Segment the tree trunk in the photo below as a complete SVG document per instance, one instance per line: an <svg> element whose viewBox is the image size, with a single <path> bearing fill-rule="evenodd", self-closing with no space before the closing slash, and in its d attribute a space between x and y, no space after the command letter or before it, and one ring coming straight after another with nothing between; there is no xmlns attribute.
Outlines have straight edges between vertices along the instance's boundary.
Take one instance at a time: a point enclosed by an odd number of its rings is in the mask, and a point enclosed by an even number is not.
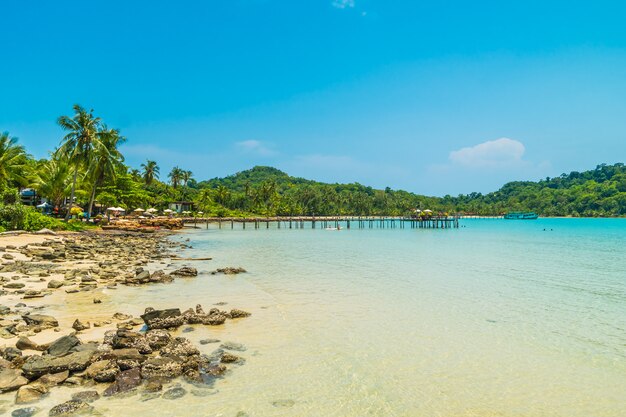
<svg viewBox="0 0 626 417"><path fill-rule="evenodd" d="M70 204L65 216L65 220L66 222L69 218L71 214L70 212L73 204L74 203L75 191L77 179L78 171L78 167L76 167L74 173L73 178L73 182L71 192Z"/></svg>
<svg viewBox="0 0 626 417"><path fill-rule="evenodd" d="M94 182L94 183L88 209L88 219L90 219L92 214L93 202L94 204L95 199L97 184L97 182Z"/></svg>

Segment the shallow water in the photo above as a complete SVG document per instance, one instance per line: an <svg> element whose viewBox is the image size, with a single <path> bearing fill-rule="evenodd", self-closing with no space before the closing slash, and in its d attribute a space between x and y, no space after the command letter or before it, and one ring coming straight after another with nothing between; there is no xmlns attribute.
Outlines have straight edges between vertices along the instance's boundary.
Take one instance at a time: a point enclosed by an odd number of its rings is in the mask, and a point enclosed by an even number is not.
<svg viewBox="0 0 626 417"><path fill-rule="evenodd" d="M200 302L206 307L221 301L252 312L254 316L217 327L199 327L184 336L196 341L211 337L243 343L248 349L240 354L247 362L203 392L206 396L187 395L183 400L125 398L100 400L93 405L105 415L132 415L191 416L235 416L242 411L251 416L445 416L449 417L624 416L626 405L626 219L540 219L536 221L464 220L460 229L438 230L414 229L373 229L332 231L304 229L198 229L174 236L174 240L190 238L193 249L185 251L186 256L212 256L214 260L195 264L201 272L225 266L243 266L250 273L232 276L202 274L195 279L178 279L174 284L106 290L104 304L91 305L91 296L70 294L49 310L68 322L77 316L108 317L113 310L140 314L145 306L189 308ZM68 390L56 390L40 404L43 408L70 397ZM217 345L204 345L203 352L210 353Z"/></svg>

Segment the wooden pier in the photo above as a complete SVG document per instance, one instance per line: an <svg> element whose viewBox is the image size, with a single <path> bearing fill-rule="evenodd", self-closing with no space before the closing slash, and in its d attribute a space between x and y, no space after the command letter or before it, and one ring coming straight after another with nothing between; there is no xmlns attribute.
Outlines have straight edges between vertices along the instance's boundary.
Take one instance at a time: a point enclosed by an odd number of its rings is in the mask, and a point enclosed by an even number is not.
<svg viewBox="0 0 626 417"><path fill-rule="evenodd" d="M459 227L459 216L433 216L420 218L384 216L330 216L320 217L302 216L290 217L251 217L247 218L215 217L188 217L182 218L184 225L198 228L200 224L208 228L209 224L217 224L219 228L227 228L234 229L236 225L241 225L242 229L251 228L255 229L275 227L279 229L283 228L290 229L302 229L307 228L312 229L321 228L368 229L379 228L446 229Z"/></svg>

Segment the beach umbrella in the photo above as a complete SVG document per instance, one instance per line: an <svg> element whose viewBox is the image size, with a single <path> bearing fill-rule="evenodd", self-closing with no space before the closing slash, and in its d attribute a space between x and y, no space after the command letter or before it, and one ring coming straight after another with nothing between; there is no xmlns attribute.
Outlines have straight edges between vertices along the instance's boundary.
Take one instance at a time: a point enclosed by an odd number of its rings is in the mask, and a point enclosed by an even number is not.
<svg viewBox="0 0 626 417"><path fill-rule="evenodd" d="M150 208L145 211L149 213L154 213L158 211L158 210L154 208Z"/></svg>
<svg viewBox="0 0 626 417"><path fill-rule="evenodd" d="M116 211L123 212L127 211L123 208L119 207L118 207L117 206Z"/></svg>
<svg viewBox="0 0 626 417"><path fill-rule="evenodd" d="M173 213L173 210L169 209L167 209L162 212L166 213L170 214L168 213Z"/></svg>
<svg viewBox="0 0 626 417"><path fill-rule="evenodd" d="M46 202L43 203L36 206L38 208L47 208L52 207L52 205Z"/></svg>
<svg viewBox="0 0 626 417"><path fill-rule="evenodd" d="M427 210L423 210L423 212L428 213L432 213L432 210L426 209Z"/></svg>
<svg viewBox="0 0 626 417"><path fill-rule="evenodd" d="M107 211L117 211L117 208L115 207L110 207L105 210Z"/></svg>
<svg viewBox="0 0 626 417"><path fill-rule="evenodd" d="M196 213L199 214L201 215L204 214L202 211L200 211Z"/></svg>
<svg viewBox="0 0 626 417"><path fill-rule="evenodd" d="M145 210L141 208L136 208L138 209L133 210L133 212L144 212Z"/></svg>
<svg viewBox="0 0 626 417"><path fill-rule="evenodd" d="M421 213L421 211L422 210L418 209L413 210L417 213Z"/></svg>

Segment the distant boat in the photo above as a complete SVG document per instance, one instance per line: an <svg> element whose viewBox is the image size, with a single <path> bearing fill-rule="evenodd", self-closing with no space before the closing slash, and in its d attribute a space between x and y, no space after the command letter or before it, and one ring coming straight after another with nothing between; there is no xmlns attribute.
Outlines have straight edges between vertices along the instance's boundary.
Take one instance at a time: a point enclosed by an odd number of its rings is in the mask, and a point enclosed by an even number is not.
<svg viewBox="0 0 626 417"><path fill-rule="evenodd" d="M533 212L510 212L504 215L504 219L515 220L534 220L538 218L537 214Z"/></svg>

